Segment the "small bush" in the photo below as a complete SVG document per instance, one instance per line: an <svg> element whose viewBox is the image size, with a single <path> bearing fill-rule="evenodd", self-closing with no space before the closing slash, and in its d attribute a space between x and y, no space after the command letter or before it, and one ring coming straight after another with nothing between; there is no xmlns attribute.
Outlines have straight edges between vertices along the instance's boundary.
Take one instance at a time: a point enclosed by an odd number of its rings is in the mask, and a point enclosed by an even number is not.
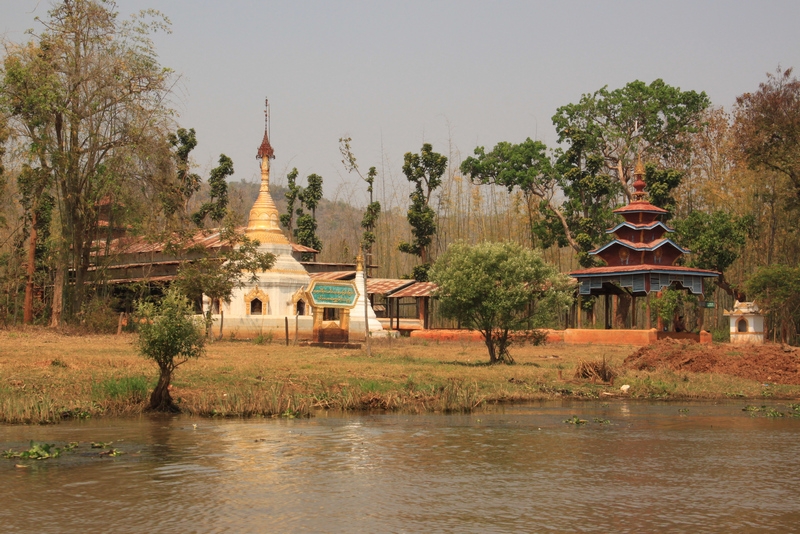
<svg viewBox="0 0 800 534"><path fill-rule="evenodd" d="M94 297L83 305L80 314L80 323L85 329L91 333L98 333L111 334L116 333L119 319L119 314L114 308L114 303L112 299L106 298Z"/></svg>

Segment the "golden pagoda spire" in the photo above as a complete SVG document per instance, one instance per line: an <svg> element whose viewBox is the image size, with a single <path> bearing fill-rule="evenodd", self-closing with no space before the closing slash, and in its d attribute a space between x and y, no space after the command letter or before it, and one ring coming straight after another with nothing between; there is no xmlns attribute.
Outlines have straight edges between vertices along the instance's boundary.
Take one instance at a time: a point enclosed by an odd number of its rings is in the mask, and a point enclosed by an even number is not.
<svg viewBox="0 0 800 534"><path fill-rule="evenodd" d="M645 168L642 162L640 154L637 151L637 160L634 171L634 175L635 179L632 185L634 189L632 196L632 200L636 202L645 200L647 194L643 191L646 186L646 183L643 178L645 174Z"/></svg>
<svg viewBox="0 0 800 534"><path fill-rule="evenodd" d="M271 243L288 244L289 242L281 230L279 223L279 212L270 194L269 186L270 170L270 159L274 159L274 151L270 144L268 132L269 128L269 110L268 101L266 101L265 120L265 130L263 139L257 153L257 159L261 159L261 182L259 194L249 214L248 226L245 231L248 236L263 243Z"/></svg>
<svg viewBox="0 0 800 534"><path fill-rule="evenodd" d="M362 272L364 269L363 261L363 257L361 253L359 253L356 258L356 272Z"/></svg>

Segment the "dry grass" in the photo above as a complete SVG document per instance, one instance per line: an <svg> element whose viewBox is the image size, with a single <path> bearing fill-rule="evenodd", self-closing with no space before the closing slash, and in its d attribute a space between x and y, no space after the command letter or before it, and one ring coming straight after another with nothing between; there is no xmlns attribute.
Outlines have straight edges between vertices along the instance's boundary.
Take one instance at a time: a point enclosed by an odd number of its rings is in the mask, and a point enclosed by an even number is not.
<svg viewBox="0 0 800 534"><path fill-rule="evenodd" d="M772 386L767 393L760 383L720 375L622 370L622 360L634 350L628 346L512 346L516 365L489 365L484 345L477 343L439 343L404 339L373 341L373 358L367 358L363 350L333 350L225 340L208 344L207 356L179 367L173 381L173 395L185 413L215 416L301 416L318 409L345 410L381 409L414 412L441 412L468 411L489 403L516 402L563 397L594 398L620 395L619 385L631 384L628 396L651 398L723 398L727 396L795 398L800 394L800 386ZM136 354L132 336L66 336L44 329L0 330L0 422L19 423L55 422L65 417L91 417L140 413L157 376L157 367ZM581 361L602 361L622 373L612 385L586 379L571 379Z"/></svg>

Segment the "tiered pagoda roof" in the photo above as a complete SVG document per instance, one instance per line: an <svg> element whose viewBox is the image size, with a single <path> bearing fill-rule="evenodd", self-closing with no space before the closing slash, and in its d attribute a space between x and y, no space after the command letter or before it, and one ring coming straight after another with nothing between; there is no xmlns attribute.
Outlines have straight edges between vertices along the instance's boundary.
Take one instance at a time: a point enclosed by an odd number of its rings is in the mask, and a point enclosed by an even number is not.
<svg viewBox="0 0 800 534"><path fill-rule="evenodd" d="M650 203L646 198L643 165L639 159L634 172L634 192L630 203L613 211L626 220L605 232L614 235L614 239L590 252L604 261L606 265L573 271L569 274L580 281L580 293L584 295L615 293L626 287L632 295L644 295L675 283L696 294L703 294L703 279L717 277L720 273L678 265L682 255L690 253L667 236L675 231L658 219L668 212Z"/></svg>

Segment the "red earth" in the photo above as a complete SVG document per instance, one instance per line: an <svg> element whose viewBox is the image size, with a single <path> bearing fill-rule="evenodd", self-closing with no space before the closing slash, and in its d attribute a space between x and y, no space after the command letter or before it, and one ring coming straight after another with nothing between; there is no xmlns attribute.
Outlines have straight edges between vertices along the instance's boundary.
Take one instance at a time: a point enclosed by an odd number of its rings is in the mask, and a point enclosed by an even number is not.
<svg viewBox="0 0 800 534"><path fill-rule="evenodd" d="M800 348L776 344L750 345L714 344L701 344L691 341L681 341L665 339L639 349L624 360L624 367L631 369L643 370L664 368L679 371L706 373L720 373L758 381L782 384L800 385Z"/></svg>

